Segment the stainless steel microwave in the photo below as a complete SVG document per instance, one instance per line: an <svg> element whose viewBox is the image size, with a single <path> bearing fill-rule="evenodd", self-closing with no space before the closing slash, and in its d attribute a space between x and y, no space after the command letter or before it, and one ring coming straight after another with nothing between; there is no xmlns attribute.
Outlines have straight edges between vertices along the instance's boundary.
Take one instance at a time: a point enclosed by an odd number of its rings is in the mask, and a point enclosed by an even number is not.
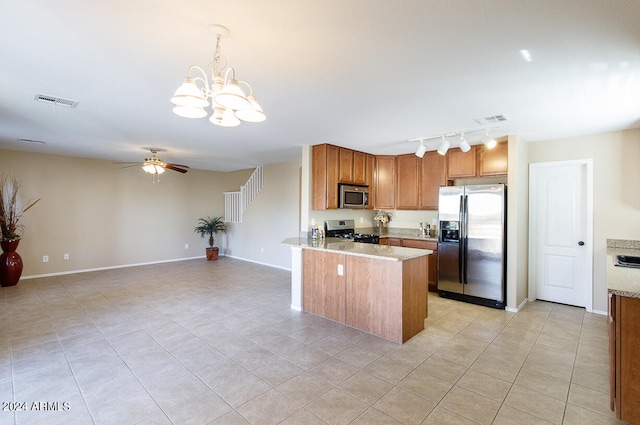
<svg viewBox="0 0 640 425"><path fill-rule="evenodd" d="M339 208L355 209L358 208L367 208L369 204L369 186L360 186L343 184L339 184Z"/></svg>

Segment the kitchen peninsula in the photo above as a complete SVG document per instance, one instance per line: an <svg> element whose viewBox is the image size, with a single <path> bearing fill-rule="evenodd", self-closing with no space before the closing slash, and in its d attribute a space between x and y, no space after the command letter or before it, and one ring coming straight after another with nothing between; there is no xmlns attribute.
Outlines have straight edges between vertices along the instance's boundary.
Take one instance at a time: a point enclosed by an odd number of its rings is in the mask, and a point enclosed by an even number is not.
<svg viewBox="0 0 640 425"><path fill-rule="evenodd" d="M433 254L430 250L361 243L335 238L312 240L304 238L288 238L281 243L292 247L292 308L309 312L398 343L403 343L424 329L424 320L427 316L427 303L428 255Z"/></svg>

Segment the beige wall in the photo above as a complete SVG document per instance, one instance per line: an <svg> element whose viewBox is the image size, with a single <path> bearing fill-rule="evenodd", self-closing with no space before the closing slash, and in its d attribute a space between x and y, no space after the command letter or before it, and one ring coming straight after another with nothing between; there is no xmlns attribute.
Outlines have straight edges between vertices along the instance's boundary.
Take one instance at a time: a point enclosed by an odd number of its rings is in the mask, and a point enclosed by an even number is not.
<svg viewBox="0 0 640 425"><path fill-rule="evenodd" d="M511 135L508 138L508 157L509 169L508 173L507 212L507 300L506 304L507 308L513 311L519 308L525 301L528 295L528 161L527 143L517 136Z"/></svg>
<svg viewBox="0 0 640 425"><path fill-rule="evenodd" d="M297 236L300 224L300 160L276 164L264 166L264 188L250 206L244 213L243 223L230 223L225 255L287 269L291 269L291 248L281 244L282 240Z"/></svg>
<svg viewBox="0 0 640 425"><path fill-rule="evenodd" d="M192 232L198 218L205 215L224 215L222 191L238 190L247 173L226 173L192 170L183 175L169 171L160 176L160 182L156 183L138 167L120 169L110 161L0 150L0 172L15 174L23 183L22 194L25 200L38 197L43 198L35 207L27 212L21 222L27 227L18 251L24 262L23 277L186 258L203 256L207 241ZM215 245L224 247L225 239L218 236ZM44 255L49 255L49 263L41 262ZM62 259L65 253L69 253L69 260Z"/></svg>
<svg viewBox="0 0 640 425"><path fill-rule="evenodd" d="M594 234L593 309L600 312L607 312L606 265L606 238L640 240L640 167L638 163L640 159L640 130L631 130L571 138L529 143L529 162L533 163L592 158L594 163Z"/></svg>

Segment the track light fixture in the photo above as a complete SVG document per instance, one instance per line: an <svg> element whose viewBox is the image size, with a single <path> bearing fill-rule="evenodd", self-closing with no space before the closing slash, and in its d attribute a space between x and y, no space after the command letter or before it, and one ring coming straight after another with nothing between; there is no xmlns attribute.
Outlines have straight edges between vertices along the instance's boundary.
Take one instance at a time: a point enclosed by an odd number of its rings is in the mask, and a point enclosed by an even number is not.
<svg viewBox="0 0 640 425"><path fill-rule="evenodd" d="M173 112L180 116L188 118L202 118L208 114L204 108L210 105L213 111L209 119L211 123L225 127L234 127L239 125L241 121L250 122L260 122L265 120L266 116L253 95L251 86L247 82L236 79L234 67L227 67L226 58L220 56L220 39L229 36L229 30L221 25L213 24L208 27L210 32L216 34L216 48L211 71L211 81L207 76L207 72L199 66L191 65L188 70L188 74L181 86L177 89L170 101L175 105ZM241 83L248 89L248 95L240 88ZM196 70L201 76L194 77L190 74Z"/></svg>
<svg viewBox="0 0 640 425"><path fill-rule="evenodd" d="M496 140L493 138L489 136L488 131L487 131L484 136L481 137L481 139L484 145L489 149L493 149L497 144Z"/></svg>
<svg viewBox="0 0 640 425"><path fill-rule="evenodd" d="M459 142L459 146L462 152L468 152L471 148L470 144L468 142L464 137L464 133L461 133L460 141Z"/></svg>
<svg viewBox="0 0 640 425"><path fill-rule="evenodd" d="M500 127L492 127L473 130L461 130L428 137L423 137L409 140L409 142L414 142L419 141L420 145L414 154L420 158L422 158L428 149L425 144L425 140L442 139L437 150L440 155L445 155L451 146L451 142L447 139L460 135L458 145L462 152L468 152L471 150L471 146L465 136L471 134L481 132L485 133L481 138L482 143L484 143L487 148L491 149L496 146L497 143L495 139L489 136L489 131Z"/></svg>
<svg viewBox="0 0 640 425"><path fill-rule="evenodd" d="M422 158L426 152L427 150L427 148L422 140L420 140L420 145L415 153L416 156L420 158Z"/></svg>
<svg viewBox="0 0 640 425"><path fill-rule="evenodd" d="M442 155L444 156L447 152L450 146L450 142L446 139L445 135L442 135L442 141L440 145L437 150L438 154Z"/></svg>

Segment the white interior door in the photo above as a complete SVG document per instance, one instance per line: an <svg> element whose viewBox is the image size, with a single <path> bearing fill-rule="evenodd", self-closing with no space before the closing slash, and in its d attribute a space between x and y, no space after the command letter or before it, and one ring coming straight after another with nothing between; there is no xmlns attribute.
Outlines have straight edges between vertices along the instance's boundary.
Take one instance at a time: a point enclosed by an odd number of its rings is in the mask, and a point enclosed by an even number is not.
<svg viewBox="0 0 640 425"><path fill-rule="evenodd" d="M530 201L529 205L530 221L530 294L530 298L586 307L589 312L592 307L592 259L593 253L592 234L593 210L592 199L592 160L530 164Z"/></svg>

